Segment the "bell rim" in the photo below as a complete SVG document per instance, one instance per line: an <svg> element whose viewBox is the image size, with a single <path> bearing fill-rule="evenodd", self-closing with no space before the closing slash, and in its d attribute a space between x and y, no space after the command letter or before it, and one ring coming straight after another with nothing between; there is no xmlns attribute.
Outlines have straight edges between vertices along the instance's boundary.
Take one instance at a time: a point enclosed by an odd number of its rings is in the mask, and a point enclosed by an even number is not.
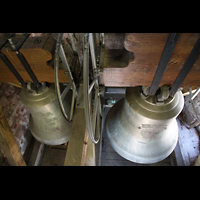
<svg viewBox="0 0 200 200"><path fill-rule="evenodd" d="M124 153L121 151L117 149L116 150L116 145L114 148L114 142L112 142L112 141L108 136L109 140L109 141L112 147L115 151L117 153L122 157L132 162L143 164L151 164L159 162L163 160L169 156L174 150L177 144L178 140L178 132L177 134L177 138L174 143L168 151L164 153L157 157L153 158L145 159L147 158L142 158L138 156L131 156L131 158L125 153Z"/></svg>

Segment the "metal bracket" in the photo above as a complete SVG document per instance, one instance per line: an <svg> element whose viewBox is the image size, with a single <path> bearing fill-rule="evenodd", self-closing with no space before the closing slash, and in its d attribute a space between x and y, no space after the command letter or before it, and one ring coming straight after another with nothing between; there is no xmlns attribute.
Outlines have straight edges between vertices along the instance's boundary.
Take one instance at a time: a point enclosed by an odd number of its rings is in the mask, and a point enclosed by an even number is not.
<svg viewBox="0 0 200 200"><path fill-rule="evenodd" d="M25 34L16 40L14 37L14 39L11 37L8 38L9 43L11 44L12 50L13 51L19 51L19 50L29 36L30 34L25 33Z"/></svg>
<svg viewBox="0 0 200 200"><path fill-rule="evenodd" d="M166 100L169 96L169 87L167 86L162 86L161 88L160 86L161 93L157 95L157 101L161 102L162 101Z"/></svg>

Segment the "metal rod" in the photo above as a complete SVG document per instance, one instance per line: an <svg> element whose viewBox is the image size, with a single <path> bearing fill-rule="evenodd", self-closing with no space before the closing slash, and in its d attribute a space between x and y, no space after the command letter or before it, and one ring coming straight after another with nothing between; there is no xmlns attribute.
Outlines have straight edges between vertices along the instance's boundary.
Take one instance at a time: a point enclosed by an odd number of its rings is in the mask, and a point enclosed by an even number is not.
<svg viewBox="0 0 200 200"><path fill-rule="evenodd" d="M198 87L193 95L192 94L191 100L192 100L197 96L200 91L200 87Z"/></svg>
<svg viewBox="0 0 200 200"><path fill-rule="evenodd" d="M95 134L96 120L98 110L99 106L98 108L99 104L98 106L99 102L98 91L96 88L95 95L94 104L92 118L92 129L94 134Z"/></svg>
<svg viewBox="0 0 200 200"><path fill-rule="evenodd" d="M76 49L73 38L73 33L69 33L69 35L72 46L73 51L76 51Z"/></svg>
<svg viewBox="0 0 200 200"><path fill-rule="evenodd" d="M102 39L102 43L104 44L105 43L104 38L104 33L101 33Z"/></svg>
<svg viewBox="0 0 200 200"><path fill-rule="evenodd" d="M41 87L41 85L36 77L34 73L30 67L27 61L21 52L17 51L16 52L17 56L21 62L24 67L31 78L33 82L36 86L39 90Z"/></svg>
<svg viewBox="0 0 200 200"><path fill-rule="evenodd" d="M170 96L172 96L177 92L178 88L179 88L186 77L190 70L191 69L198 58L200 54L200 38L199 38L192 50L184 65L181 70L172 86L170 90Z"/></svg>
<svg viewBox="0 0 200 200"><path fill-rule="evenodd" d="M180 35L177 33L171 33L170 35L169 33L168 39L164 48L160 61L155 74L154 77L152 84L148 93L148 95L155 95L156 92L159 86L159 84L162 78L169 61Z"/></svg>
<svg viewBox="0 0 200 200"><path fill-rule="evenodd" d="M96 80L95 82L95 86L98 87L97 71L96 62L95 52L94 43L93 33L89 33L89 40L90 50L92 62L93 70L94 80Z"/></svg>
<svg viewBox="0 0 200 200"><path fill-rule="evenodd" d="M54 76L55 84L55 88L57 95L60 107L63 114L65 118L68 122L70 122L69 118L66 113L64 107L62 103L62 100L60 94L59 76L59 57L60 47L62 46L61 43L63 33L59 33L58 36L56 46L54 57Z"/></svg>
<svg viewBox="0 0 200 200"><path fill-rule="evenodd" d="M65 54L64 50L62 45L60 45L59 54L63 64L65 71L66 72L67 72L68 77L70 81L73 81L73 77L71 71L67 60Z"/></svg>
<svg viewBox="0 0 200 200"><path fill-rule="evenodd" d="M90 50L92 62L93 70L97 69L96 68L96 60L95 55L94 44L93 33L89 33L89 40Z"/></svg>
<svg viewBox="0 0 200 200"><path fill-rule="evenodd" d="M7 66L9 69L21 84L24 88L27 88L26 84L20 75L14 67L6 56L6 55L1 52L0 53L0 57Z"/></svg>
<svg viewBox="0 0 200 200"><path fill-rule="evenodd" d="M78 40L77 47L78 59L80 55L80 33L78 33ZM80 63L80 60L79 61Z"/></svg>
<svg viewBox="0 0 200 200"><path fill-rule="evenodd" d="M75 99L76 93L76 88L73 88L72 91L73 92L71 105L70 116L69 120L72 121L73 114L74 108Z"/></svg>
<svg viewBox="0 0 200 200"><path fill-rule="evenodd" d="M62 93L61 96L61 100L63 101L66 95L71 87L71 82L69 82L69 83Z"/></svg>
<svg viewBox="0 0 200 200"><path fill-rule="evenodd" d="M100 33L96 33L97 46L98 45L99 47L100 41Z"/></svg>

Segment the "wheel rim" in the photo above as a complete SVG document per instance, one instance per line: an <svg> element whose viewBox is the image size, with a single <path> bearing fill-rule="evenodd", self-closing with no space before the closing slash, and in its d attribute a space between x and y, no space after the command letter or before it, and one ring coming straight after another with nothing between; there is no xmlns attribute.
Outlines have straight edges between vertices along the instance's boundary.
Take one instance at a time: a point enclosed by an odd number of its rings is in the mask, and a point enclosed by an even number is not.
<svg viewBox="0 0 200 200"><path fill-rule="evenodd" d="M101 111L100 113L101 104L99 94L99 87L97 75L97 71L95 55L94 48L94 43L93 34L91 33L85 33L84 36L84 41L83 62L83 82L84 98L84 102L86 119L86 123L88 131L89 136L91 141L96 144L99 142L100 138L100 130L101 128L100 117ZM93 71L94 79L90 85L89 84L89 48L91 54ZM92 105L90 105L90 97L93 87L95 90L95 94L92 118L91 117L91 109ZM97 139L95 139L95 132L97 132Z"/></svg>
<svg viewBox="0 0 200 200"><path fill-rule="evenodd" d="M61 43L63 33L59 33L58 36L56 44L55 54L54 63L54 72L55 88L59 104L60 107L63 114L65 118L68 122L72 122L74 107L75 97L76 91L76 87L72 76L71 71L68 64L64 51L63 47ZM69 79L69 83L63 91L61 95L60 89L59 80L59 58L60 56L65 70L65 74L67 75ZM71 88L72 92L72 97L70 114L69 117L66 113L63 105L63 101L66 95Z"/></svg>

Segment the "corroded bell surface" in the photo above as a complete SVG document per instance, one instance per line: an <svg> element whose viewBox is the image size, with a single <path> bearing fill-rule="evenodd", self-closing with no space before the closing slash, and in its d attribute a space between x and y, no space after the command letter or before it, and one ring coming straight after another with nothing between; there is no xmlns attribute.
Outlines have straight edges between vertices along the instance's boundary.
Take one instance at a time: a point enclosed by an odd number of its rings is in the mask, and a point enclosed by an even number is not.
<svg viewBox="0 0 200 200"><path fill-rule="evenodd" d="M28 90L23 88L20 94L20 97L22 101L28 108L30 112L29 123L31 132L35 139L42 143L49 145L59 145L69 141L69 139L71 128L71 124L64 117L59 106L57 97L55 91L54 84L50 85L52 86L39 90L38 94L32 92ZM66 112L69 116L71 101L71 94L69 91L63 102L64 107Z"/></svg>
<svg viewBox="0 0 200 200"><path fill-rule="evenodd" d="M144 95L143 91L141 86L131 88L127 88L126 92L125 97L117 102L109 111L107 115L105 124L106 128L107 135L113 149L120 155L126 159L138 163L142 163L146 164L158 162L164 159L171 154L175 147L177 143L178 137L178 126L176 120L176 118L183 108L184 104L184 99L181 91L177 92L174 97L168 96L164 101L158 101L158 96L154 95L149 97Z"/></svg>

